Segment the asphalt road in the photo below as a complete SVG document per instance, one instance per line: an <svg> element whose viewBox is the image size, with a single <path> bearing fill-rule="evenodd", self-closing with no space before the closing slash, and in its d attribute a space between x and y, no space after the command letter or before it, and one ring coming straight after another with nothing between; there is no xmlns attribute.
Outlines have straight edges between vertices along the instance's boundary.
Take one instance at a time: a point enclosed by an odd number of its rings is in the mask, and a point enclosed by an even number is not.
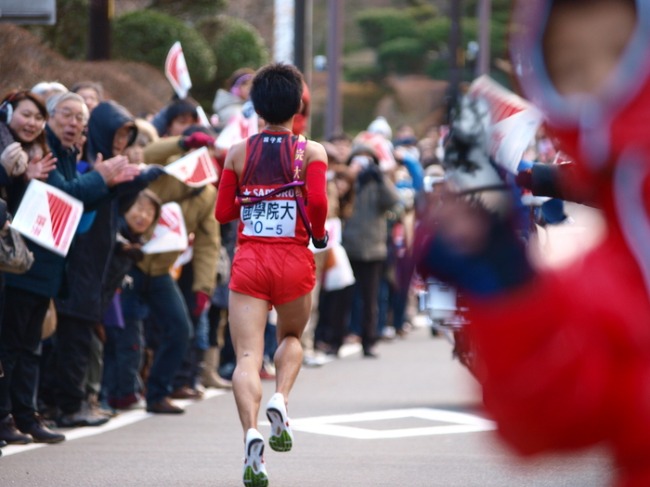
<svg viewBox="0 0 650 487"><path fill-rule="evenodd" d="M607 486L612 472L607 455L596 449L579 454L537 459L523 463L507 452L495 436L492 425L481 413L476 385L465 369L450 357L450 346L442 338L432 338L426 328L419 328L404 338L379 345L380 359L364 359L356 352L318 368L303 369L290 399L289 411L296 437L293 452L280 454L266 448L266 462L272 487L353 487L357 486L486 487L555 486L588 487ZM56 446L7 446L0 461L0 486L48 486L112 487L143 486L241 486L243 441L232 394L212 392L206 399L188 405L186 414L176 417L150 415L142 411L125 412L101 428L82 428L66 431L69 440ZM273 382L264 381L264 402L273 394ZM260 430L267 435L269 424L261 422Z"/></svg>

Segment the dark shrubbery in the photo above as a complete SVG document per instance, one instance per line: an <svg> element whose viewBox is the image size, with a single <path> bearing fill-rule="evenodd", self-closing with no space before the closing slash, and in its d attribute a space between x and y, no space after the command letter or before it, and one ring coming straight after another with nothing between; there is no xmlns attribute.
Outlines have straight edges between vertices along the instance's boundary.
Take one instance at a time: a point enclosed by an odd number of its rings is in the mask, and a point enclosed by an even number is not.
<svg viewBox="0 0 650 487"><path fill-rule="evenodd" d="M393 40L383 43L378 50L378 60L380 65L383 69L385 74L392 72L399 74L405 74L422 73L424 66L424 62L426 51L422 44L418 39L412 38L398 38Z"/></svg>
<svg viewBox="0 0 650 487"><path fill-rule="evenodd" d="M141 10L128 13L116 19L113 24L113 58L118 59L123 59L147 63L162 70L169 50L175 41L180 41L193 84L198 85L212 81L216 71L216 63L212 51L203 37L192 28L183 22L165 14L149 10Z"/></svg>
<svg viewBox="0 0 650 487"><path fill-rule="evenodd" d="M55 25L49 26L35 26L26 28L31 32L39 37L47 47L54 50L69 59L80 60L86 59L87 55L88 21L86 12L89 10L90 0L58 0L56 3L56 9L57 21Z"/></svg>
<svg viewBox="0 0 650 487"><path fill-rule="evenodd" d="M379 8L365 10L358 14L357 19L358 24L361 30L363 39L367 46L375 48L379 48L383 43L399 38L416 37L416 31L417 23L406 11L390 8Z"/></svg>
<svg viewBox="0 0 650 487"><path fill-rule="evenodd" d="M152 0L149 8L154 9L171 16L185 20L193 21L205 16L213 15L215 12L223 10L228 5L228 0L194 0L190 1L166 0Z"/></svg>
<svg viewBox="0 0 650 487"><path fill-rule="evenodd" d="M268 62L269 56L268 49L258 31L250 24L243 20L223 15L219 15L200 21L197 26L197 30L203 37L211 49L217 63L218 68L214 82L214 88L222 87L225 80L237 69L243 67L249 67L255 69Z"/></svg>

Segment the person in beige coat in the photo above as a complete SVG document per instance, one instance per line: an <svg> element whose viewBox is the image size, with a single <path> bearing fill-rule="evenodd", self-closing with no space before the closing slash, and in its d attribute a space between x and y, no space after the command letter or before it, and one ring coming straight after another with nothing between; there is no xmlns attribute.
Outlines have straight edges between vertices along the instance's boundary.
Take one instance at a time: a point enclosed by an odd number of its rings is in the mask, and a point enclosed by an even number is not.
<svg viewBox="0 0 650 487"><path fill-rule="evenodd" d="M163 204L174 201L180 205L188 235L193 234L193 254L192 261L193 275L192 290L194 297L194 308L190 311L178 285L169 272L181 253L176 251L146 255L131 271L132 286L121 294L125 320L136 320L141 327L142 321L150 313L158 329L159 334L146 384L146 395L147 411L165 414L179 414L185 411L170 400L173 390L173 380L180 368L187 351L193 332L192 316L199 316L208 305L215 283L220 244L219 226L214 215L216 200L216 188L211 184L198 188L189 187L172 176L164 175L148 187L161 199ZM210 138L199 132L193 135L166 137L146 147L144 153L144 163L167 165L188 151L208 144Z"/></svg>

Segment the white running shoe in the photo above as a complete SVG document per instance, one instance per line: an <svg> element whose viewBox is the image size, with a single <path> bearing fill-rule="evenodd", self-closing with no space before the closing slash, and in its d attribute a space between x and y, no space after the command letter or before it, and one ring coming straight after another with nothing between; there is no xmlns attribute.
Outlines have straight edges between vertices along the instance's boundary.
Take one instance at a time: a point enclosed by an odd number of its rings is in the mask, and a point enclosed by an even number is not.
<svg viewBox="0 0 650 487"><path fill-rule="evenodd" d="M280 393L275 393L268 402L266 408L266 415L271 424L271 434L269 438L269 444L274 451L282 452L286 452L291 450L293 442L293 435L290 427L283 395Z"/></svg>
<svg viewBox="0 0 650 487"><path fill-rule="evenodd" d="M243 472L243 482L246 487L267 487L269 483L263 456L264 450L264 437L255 429L251 428L246 432L245 451L245 460Z"/></svg>

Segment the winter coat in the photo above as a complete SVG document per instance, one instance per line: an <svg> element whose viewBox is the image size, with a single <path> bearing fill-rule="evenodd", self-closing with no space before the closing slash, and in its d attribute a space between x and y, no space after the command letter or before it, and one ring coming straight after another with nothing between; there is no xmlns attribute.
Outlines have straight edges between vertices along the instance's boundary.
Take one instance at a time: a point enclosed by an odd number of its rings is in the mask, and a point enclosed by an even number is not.
<svg viewBox="0 0 650 487"><path fill-rule="evenodd" d="M99 202L95 209L96 214L93 222L89 229L76 237L74 246L69 254L68 277L69 291L66 296L56 300L57 313L91 321L99 322L109 304L104 298L104 287L107 281L110 263L114 252L119 214L119 202L121 198L130 198L149 183L149 174L143 174L136 181L119 185L111 189L106 197ZM122 107L113 102L102 102L92 111L88 128L88 159L94 162L100 153L107 159L113 156L112 148L115 132L127 123L133 121L133 117ZM132 142L137 134L135 127L129 142Z"/></svg>
<svg viewBox="0 0 650 487"><path fill-rule="evenodd" d="M388 254L387 243L387 212L393 208L399 201L399 195L392 182L382 175L378 166L373 164L359 173L356 184L354 206L351 216L345 223L342 234L342 243L350 260L369 261L385 260Z"/></svg>
<svg viewBox="0 0 650 487"><path fill-rule="evenodd" d="M223 89L219 89L216 94L213 104L213 110L218 115L220 124L225 125L237 114L241 113L244 102L241 98Z"/></svg>
<svg viewBox="0 0 650 487"><path fill-rule="evenodd" d="M163 175L150 185L149 189L156 193L163 203L175 201L180 205L188 234L194 233L192 266L194 278L192 292L200 291L211 295L216 283L217 266L220 250L220 228L215 216L216 197L217 191L213 185L208 185L201 188L191 188L172 176ZM144 152L144 159L147 164L155 163L165 165L176 159L182 152L179 145L180 136L167 137L149 145ZM167 274L181 252L167 252L147 255L137 265L140 270L151 277Z"/></svg>
<svg viewBox="0 0 650 487"><path fill-rule="evenodd" d="M142 251L138 249L124 250L125 244L138 244L142 245L145 244L143 235L136 235L131 232L123 216L120 216L118 224L118 230L116 242L113 253L110 257L109 265L103 288L103 294L102 303L109 303L113 298L117 290L121 288L125 277L135 263L143 258Z"/></svg>
<svg viewBox="0 0 650 487"><path fill-rule="evenodd" d="M0 123L0 155L7 146L16 141L8 125L4 123ZM6 172L5 168L0 163L0 186L6 186L11 183L11 179Z"/></svg>
<svg viewBox="0 0 650 487"><path fill-rule="evenodd" d="M86 208L96 205L109 194L109 189L100 174L95 172L81 175L76 171L77 150L73 148L64 148L60 141L47 125L46 134L49 147L53 154L57 159L56 168L48 176L47 183L65 192L81 201ZM20 275L7 275L7 286L22 289L42 296L53 297L66 290L64 284L66 259L38 245L31 241L27 240L27 245L34 254L35 262L29 271ZM14 186L17 191L17 198L12 198L10 210L14 213L27 185L19 178L14 181ZM67 256L75 255L74 242Z"/></svg>

